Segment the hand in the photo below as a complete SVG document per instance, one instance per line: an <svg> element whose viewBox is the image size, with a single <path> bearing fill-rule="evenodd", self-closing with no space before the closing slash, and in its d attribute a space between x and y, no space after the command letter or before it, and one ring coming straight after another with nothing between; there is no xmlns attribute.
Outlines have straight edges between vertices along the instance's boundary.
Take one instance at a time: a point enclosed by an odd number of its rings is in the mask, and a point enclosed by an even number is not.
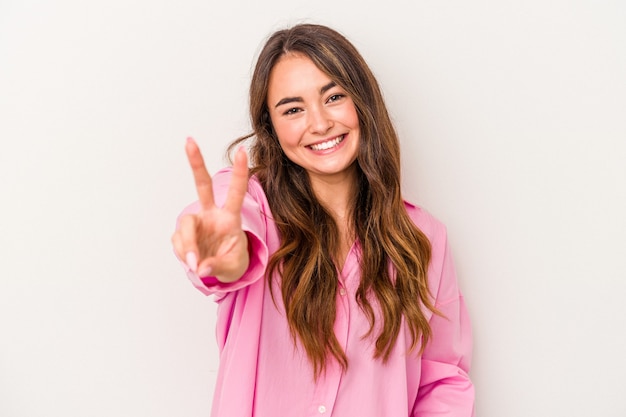
<svg viewBox="0 0 626 417"><path fill-rule="evenodd" d="M233 282L240 278L249 266L248 240L241 224L241 210L248 183L248 170L246 154L242 147L235 154L232 178L227 194L225 205L220 208L215 205L212 180L206 168L201 152L193 139L188 138L185 149L193 174L201 209L197 214L189 214L181 217L178 230L172 235L172 242L177 256L186 262L190 269L202 276L214 276L222 282Z"/></svg>

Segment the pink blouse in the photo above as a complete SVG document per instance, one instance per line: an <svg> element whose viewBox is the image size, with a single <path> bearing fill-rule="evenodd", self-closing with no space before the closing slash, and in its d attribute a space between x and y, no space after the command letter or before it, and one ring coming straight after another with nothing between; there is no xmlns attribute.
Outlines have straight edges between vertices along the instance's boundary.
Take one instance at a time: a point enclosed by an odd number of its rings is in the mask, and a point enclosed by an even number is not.
<svg viewBox="0 0 626 417"><path fill-rule="evenodd" d="M277 307L272 300L264 274L269 257L279 246L279 238L264 191L256 178L251 178L242 209L242 223L250 241L251 257L249 268L241 279L225 285L213 277L199 277L185 266L189 279L203 294L214 295L218 304L217 341L220 353L219 371L212 406L212 417L304 417L308 416L361 417L398 417L402 416L427 417L469 417L474 415L474 389L469 374L472 346L470 324L462 295L459 290L444 226L421 208L406 203L408 213L415 223L428 237L432 246L432 259L428 271L430 288L437 308L446 318L428 313L433 336L420 357L415 351L406 352L411 340L407 327L401 331L388 362L373 359L374 337L362 338L369 328L369 323L357 304L354 296L360 281L358 258L359 244L354 244L343 267L336 299L335 333L348 358L348 369L344 373L334 361L330 361L326 371L316 383L303 346L292 342L279 290L275 288ZM226 167L213 177L217 205L224 202L232 170ZM185 209L182 214L197 212L200 205L196 202Z"/></svg>

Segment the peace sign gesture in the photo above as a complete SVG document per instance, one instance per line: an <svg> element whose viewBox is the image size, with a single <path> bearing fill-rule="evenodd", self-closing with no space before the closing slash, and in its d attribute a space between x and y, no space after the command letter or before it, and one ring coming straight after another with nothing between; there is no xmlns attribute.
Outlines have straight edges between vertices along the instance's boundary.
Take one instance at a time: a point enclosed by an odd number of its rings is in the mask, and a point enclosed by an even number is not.
<svg viewBox="0 0 626 417"><path fill-rule="evenodd" d="M207 170L201 152L193 139L188 138L185 149L193 174L201 208L198 213L181 216L178 229L172 236L172 242L177 256L186 262L190 269L202 276L213 276L223 282L233 282L240 278L249 266L248 240L241 223L241 210L248 183L248 169L246 152L240 148L235 155L232 177L228 190L226 201L222 208L215 205L212 180Z"/></svg>

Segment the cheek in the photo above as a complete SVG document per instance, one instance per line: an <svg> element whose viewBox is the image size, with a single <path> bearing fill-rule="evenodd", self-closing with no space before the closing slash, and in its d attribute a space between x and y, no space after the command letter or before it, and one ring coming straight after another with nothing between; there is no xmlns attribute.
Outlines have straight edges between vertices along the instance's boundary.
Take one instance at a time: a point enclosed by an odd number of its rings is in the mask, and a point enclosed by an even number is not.
<svg viewBox="0 0 626 417"><path fill-rule="evenodd" d="M300 134L300 130L296 123L275 123L274 126L274 130L278 138L280 144L283 148L291 146L296 146L299 142Z"/></svg>
<svg viewBox="0 0 626 417"><path fill-rule="evenodd" d="M355 107L353 106L350 112L349 118L350 120L351 125L355 128L358 128L359 126L359 120L357 112Z"/></svg>
<svg viewBox="0 0 626 417"><path fill-rule="evenodd" d="M343 125L352 129L359 129L359 119L356 108L353 103L346 103L346 105L337 108L337 113L335 113L333 117Z"/></svg>
<svg viewBox="0 0 626 417"><path fill-rule="evenodd" d="M284 127L286 126L275 126L275 132L278 139L278 142L283 151L289 157L290 152L292 148L293 149L295 142L293 139L293 136L290 131Z"/></svg>

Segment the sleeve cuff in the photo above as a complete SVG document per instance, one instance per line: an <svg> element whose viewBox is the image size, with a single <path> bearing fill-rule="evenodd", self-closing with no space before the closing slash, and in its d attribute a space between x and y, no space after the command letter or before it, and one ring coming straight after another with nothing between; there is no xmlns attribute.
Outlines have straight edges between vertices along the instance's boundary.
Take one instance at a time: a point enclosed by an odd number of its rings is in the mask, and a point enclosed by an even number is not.
<svg viewBox="0 0 626 417"><path fill-rule="evenodd" d="M220 281L215 277L211 276L207 277L200 277L192 271L188 269L187 274L194 285L202 292L207 295L215 295L218 299L230 292L236 291L256 282L264 277L268 259L268 250L264 241L244 227L244 230L248 237L249 244L250 262L248 268L241 278L235 281L226 283Z"/></svg>

